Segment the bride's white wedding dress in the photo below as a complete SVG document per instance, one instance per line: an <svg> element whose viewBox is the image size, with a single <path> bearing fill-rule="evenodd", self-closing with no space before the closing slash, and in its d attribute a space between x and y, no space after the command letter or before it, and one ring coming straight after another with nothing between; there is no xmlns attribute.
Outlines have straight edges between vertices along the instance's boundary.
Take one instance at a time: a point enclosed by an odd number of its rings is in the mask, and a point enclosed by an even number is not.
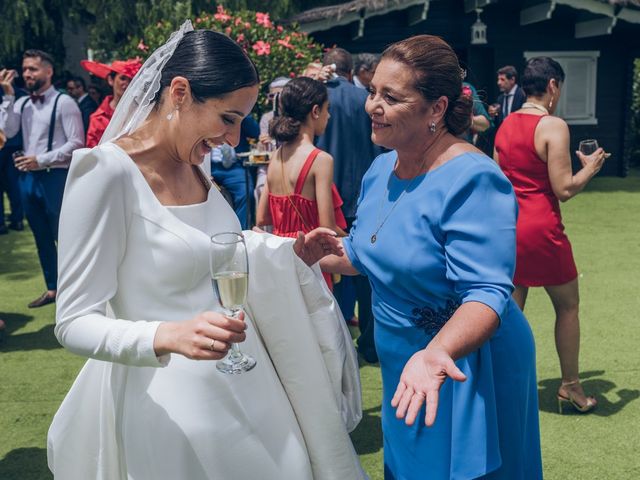
<svg viewBox="0 0 640 480"><path fill-rule="evenodd" d="M152 345L158 322L186 320L205 310L219 310L209 279L208 256L210 235L224 231L241 231L238 220L216 188L210 188L206 203L170 208L160 204L131 158L115 144L107 143L92 150L76 151L66 188L60 228L59 253L59 287L56 334L67 349L89 358L55 417L48 436L48 462L57 479L201 480L352 479L365 478L347 434L361 416L357 365L350 341L321 280L294 255L288 242L270 236L246 233L250 257L249 329L242 349L256 358L257 367L238 377L219 373L213 361L193 361L176 354L157 358ZM116 318L105 315L109 303Z"/></svg>

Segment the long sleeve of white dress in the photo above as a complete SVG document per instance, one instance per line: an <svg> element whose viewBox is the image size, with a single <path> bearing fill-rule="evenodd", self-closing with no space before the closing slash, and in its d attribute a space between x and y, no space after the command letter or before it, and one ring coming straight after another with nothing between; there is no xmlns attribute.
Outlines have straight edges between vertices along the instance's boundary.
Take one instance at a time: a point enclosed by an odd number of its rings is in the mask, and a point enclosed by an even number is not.
<svg viewBox="0 0 640 480"><path fill-rule="evenodd" d="M107 304L118 290L117 269L125 254L128 227L131 217L129 179L120 162L106 156L100 148L89 151L82 149L75 152L66 184L60 220L58 249L59 253L59 275L55 334L61 344L74 353L97 359L138 366L164 366L169 357L156 357L153 347L155 332L160 322L140 319L114 319L106 316Z"/></svg>

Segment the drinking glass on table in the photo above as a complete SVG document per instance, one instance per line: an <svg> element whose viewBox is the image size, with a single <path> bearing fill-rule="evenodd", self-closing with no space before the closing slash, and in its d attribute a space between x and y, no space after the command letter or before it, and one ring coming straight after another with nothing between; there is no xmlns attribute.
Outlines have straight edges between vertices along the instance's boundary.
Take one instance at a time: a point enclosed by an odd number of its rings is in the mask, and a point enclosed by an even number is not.
<svg viewBox="0 0 640 480"><path fill-rule="evenodd" d="M224 232L212 235L210 245L210 273L214 292L220 304L230 317L237 318L246 303L248 288L248 259L245 241L241 233L231 232ZM256 360L250 356L243 353L237 344L232 344L228 356L216 363L218 371L229 374L238 374L246 372L255 367Z"/></svg>

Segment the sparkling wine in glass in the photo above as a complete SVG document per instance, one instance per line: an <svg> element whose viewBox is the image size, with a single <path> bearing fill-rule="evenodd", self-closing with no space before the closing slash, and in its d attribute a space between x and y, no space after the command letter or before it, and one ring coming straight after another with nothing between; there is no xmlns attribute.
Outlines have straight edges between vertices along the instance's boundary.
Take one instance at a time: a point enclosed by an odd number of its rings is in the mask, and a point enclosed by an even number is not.
<svg viewBox="0 0 640 480"><path fill-rule="evenodd" d="M598 141L594 139L588 139L580 141L579 146L579 150L582 154L586 155L590 155L596 151L599 148Z"/></svg>
<svg viewBox="0 0 640 480"><path fill-rule="evenodd" d="M214 292L220 304L231 317L236 318L245 306L248 289L248 259L243 234L232 232L224 232L212 236L210 247L210 272ZM238 374L246 372L255 367L257 361L250 356L243 353L237 344L232 344L228 356L216 363L218 371L229 374Z"/></svg>

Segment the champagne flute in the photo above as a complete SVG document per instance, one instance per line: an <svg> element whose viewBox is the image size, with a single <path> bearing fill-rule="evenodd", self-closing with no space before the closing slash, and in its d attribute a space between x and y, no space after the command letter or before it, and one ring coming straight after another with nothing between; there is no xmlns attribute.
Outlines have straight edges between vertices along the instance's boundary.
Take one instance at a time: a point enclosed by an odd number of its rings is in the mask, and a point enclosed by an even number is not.
<svg viewBox="0 0 640 480"><path fill-rule="evenodd" d="M224 232L212 235L210 245L210 271L213 289L220 304L232 318L237 318L246 303L248 287L248 258L244 238L241 233L229 232ZM238 374L246 372L255 367L257 361L250 356L243 353L237 344L232 344L228 356L217 362L216 366L219 371L228 374Z"/></svg>
<svg viewBox="0 0 640 480"><path fill-rule="evenodd" d="M588 156L595 152L599 148L598 141L594 139L588 139L580 141L579 146L579 151L583 154Z"/></svg>

